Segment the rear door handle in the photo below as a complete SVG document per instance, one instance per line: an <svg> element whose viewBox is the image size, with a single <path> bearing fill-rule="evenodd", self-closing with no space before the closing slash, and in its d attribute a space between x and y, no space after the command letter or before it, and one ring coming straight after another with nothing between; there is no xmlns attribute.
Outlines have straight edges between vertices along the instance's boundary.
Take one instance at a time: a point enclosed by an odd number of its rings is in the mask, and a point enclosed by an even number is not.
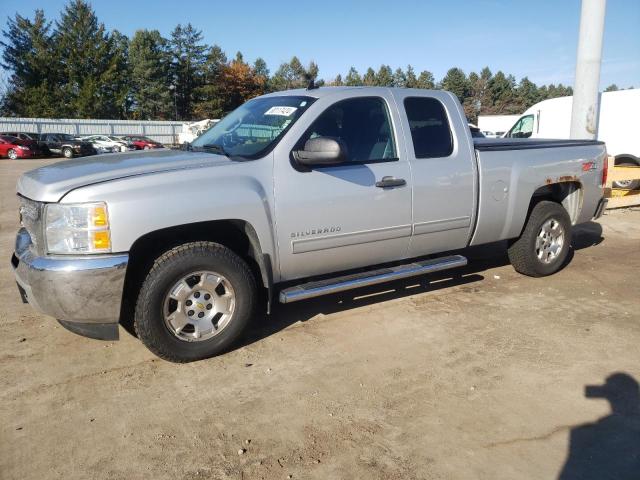
<svg viewBox="0 0 640 480"><path fill-rule="evenodd" d="M381 180L376 182L374 186L381 188L390 188L395 187L402 186L406 185L406 179L396 178L392 176L384 176Z"/></svg>

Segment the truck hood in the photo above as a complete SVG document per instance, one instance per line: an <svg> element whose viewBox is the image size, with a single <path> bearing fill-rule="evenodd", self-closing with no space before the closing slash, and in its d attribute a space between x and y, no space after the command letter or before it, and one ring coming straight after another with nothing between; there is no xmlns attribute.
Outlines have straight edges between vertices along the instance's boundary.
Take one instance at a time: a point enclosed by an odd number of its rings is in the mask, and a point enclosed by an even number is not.
<svg viewBox="0 0 640 480"><path fill-rule="evenodd" d="M209 153L168 150L143 151L115 154L98 155L89 158L85 157L59 162L24 173L19 179L17 185L17 192L21 195L36 201L51 202L57 202L70 191L80 187L126 177L193 168L200 168L228 164L232 162L225 156Z"/></svg>

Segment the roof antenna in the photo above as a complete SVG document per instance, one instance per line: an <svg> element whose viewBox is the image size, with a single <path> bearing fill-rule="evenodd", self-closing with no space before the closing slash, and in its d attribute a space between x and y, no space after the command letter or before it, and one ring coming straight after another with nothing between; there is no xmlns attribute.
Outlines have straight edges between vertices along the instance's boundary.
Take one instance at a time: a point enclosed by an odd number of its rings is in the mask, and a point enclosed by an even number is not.
<svg viewBox="0 0 640 480"><path fill-rule="evenodd" d="M315 82L314 78L308 73L304 73L306 74L304 75L305 79L308 83L307 88L307 90L311 90L319 88L320 87L316 85Z"/></svg>

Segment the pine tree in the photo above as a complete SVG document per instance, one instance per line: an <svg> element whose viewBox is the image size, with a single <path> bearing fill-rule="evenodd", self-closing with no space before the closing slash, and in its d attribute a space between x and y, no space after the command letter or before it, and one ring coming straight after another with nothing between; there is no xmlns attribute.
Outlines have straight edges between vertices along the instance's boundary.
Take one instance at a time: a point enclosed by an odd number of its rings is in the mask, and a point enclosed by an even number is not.
<svg viewBox="0 0 640 480"><path fill-rule="evenodd" d="M281 64L277 71L271 79L271 86L274 91L280 91L295 88L306 88L311 79L316 79L318 74L318 65L312 60L306 70L298 58L299 57L293 56L290 62Z"/></svg>
<svg viewBox="0 0 640 480"><path fill-rule="evenodd" d="M362 79L359 74L357 70L353 67L351 67L345 78L345 82L344 80L345 85L350 86L360 86L364 83L362 83Z"/></svg>
<svg viewBox="0 0 640 480"><path fill-rule="evenodd" d="M616 84L612 84L605 88L604 92L618 91L619 89L619 88Z"/></svg>
<svg viewBox="0 0 640 480"><path fill-rule="evenodd" d="M515 80L511 75L507 76L501 71L498 71L491 79L488 84L488 88L491 105L488 109L487 113L496 114L506 114L511 113L510 105L514 102L515 94Z"/></svg>
<svg viewBox="0 0 640 480"><path fill-rule="evenodd" d="M253 68L253 72L257 79L262 85L262 93L266 93L270 91L269 78L270 73L265 60L259 57L254 61Z"/></svg>
<svg viewBox="0 0 640 480"><path fill-rule="evenodd" d="M170 119L175 115L173 93L170 89L171 80L170 76L171 60L167 42L157 30L137 30L131 40L129 50L129 56L131 68L131 94L135 118L144 119Z"/></svg>
<svg viewBox="0 0 640 480"><path fill-rule="evenodd" d="M107 33L103 24L98 22L97 17L89 4L83 0L72 0L64 9L60 18L56 23L56 29L52 41L56 52L57 64L61 79L60 90L63 101L59 107L59 115L74 118L118 118L121 112L121 106L115 93L119 90L120 76L119 68L126 60L119 57L123 52L119 52L111 35Z"/></svg>
<svg viewBox="0 0 640 480"><path fill-rule="evenodd" d="M376 74L373 68L369 67L362 78L362 84L366 86L374 86L377 84L376 81Z"/></svg>
<svg viewBox="0 0 640 480"><path fill-rule="evenodd" d="M408 64L406 72L406 76L405 87L408 88L418 88L418 80L415 74L415 72L412 66Z"/></svg>
<svg viewBox="0 0 640 480"><path fill-rule="evenodd" d="M384 86L389 87L394 85L394 79L393 74L390 66L386 65L381 65L376 75L376 86Z"/></svg>
<svg viewBox="0 0 640 480"><path fill-rule="evenodd" d="M50 117L59 114L60 94L58 87L59 81L56 58L52 46L51 22L47 21L42 10L36 10L33 21L18 14L7 20L7 28L1 32L7 41L0 41L3 51L1 64L10 74L1 107L4 115L13 116L40 117Z"/></svg>
<svg viewBox="0 0 640 480"><path fill-rule="evenodd" d="M196 93L203 80L203 66L206 60L207 47L202 42L202 32L196 29L190 23L185 26L178 24L172 32L170 43L172 51L172 75L175 88L175 100L177 104L178 119L192 119L194 106L197 101Z"/></svg>
<svg viewBox="0 0 640 480"><path fill-rule="evenodd" d="M214 45L208 49L205 61L202 67L202 84L196 90L195 95L197 99L194 105L194 113L197 118L219 118L225 113L226 103L222 91L223 75L227 67L227 58L225 54L219 46Z"/></svg>
<svg viewBox="0 0 640 480"><path fill-rule="evenodd" d="M332 86L343 86L344 84L342 77L339 73L335 78L330 84Z"/></svg>
<svg viewBox="0 0 640 480"><path fill-rule="evenodd" d="M393 76L393 86L396 87L401 88L405 88L406 86L407 81L407 77L402 69L403 68L397 68L394 73Z"/></svg>
<svg viewBox="0 0 640 480"><path fill-rule="evenodd" d="M435 89L435 82L433 74L427 70L421 72L417 80L416 88L429 89Z"/></svg>
<svg viewBox="0 0 640 480"><path fill-rule="evenodd" d="M465 100L469 95L469 91L470 89L468 79L462 70L458 68L450 68L447 72L440 85L442 89L449 91L456 95L461 103L464 104Z"/></svg>

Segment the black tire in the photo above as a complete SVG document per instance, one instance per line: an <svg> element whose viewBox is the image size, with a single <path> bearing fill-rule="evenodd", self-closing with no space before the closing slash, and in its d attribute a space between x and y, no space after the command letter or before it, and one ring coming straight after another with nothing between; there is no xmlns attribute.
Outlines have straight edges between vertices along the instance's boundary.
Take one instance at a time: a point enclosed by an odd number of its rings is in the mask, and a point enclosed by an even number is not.
<svg viewBox="0 0 640 480"><path fill-rule="evenodd" d="M9 149L7 153L9 159L14 160L16 160L18 157L17 152L13 149Z"/></svg>
<svg viewBox="0 0 640 480"><path fill-rule="evenodd" d="M567 212L560 204L550 201L540 201L533 208L521 236L511 244L508 250L508 257L515 270L524 275L535 277L547 276L557 272L563 267L570 249L572 229L570 218ZM556 257L547 263L538 258L536 247L536 240L543 225L549 220L554 220L558 222L564 231L564 237L562 246Z"/></svg>
<svg viewBox="0 0 640 480"><path fill-rule="evenodd" d="M73 158L73 150L69 147L64 147L62 150L62 154L65 158L69 159Z"/></svg>
<svg viewBox="0 0 640 480"><path fill-rule="evenodd" d="M613 181L613 188L619 188L632 190L636 190L640 189L640 180L631 180L627 181ZM614 164L617 166L627 166L636 167L640 166L636 163L629 160L625 160Z"/></svg>
<svg viewBox="0 0 640 480"><path fill-rule="evenodd" d="M224 246L211 242L200 241L181 245L165 253L157 259L142 285L135 309L134 327L137 335L149 350L165 360L181 363L208 358L224 352L240 337L252 317L257 297L256 280L249 267L239 256ZM224 276L232 286L235 294L235 307L228 324L216 335L205 340L189 342L179 338L169 329L164 320L163 306L165 297L174 284L186 275L203 270L215 271Z"/></svg>

